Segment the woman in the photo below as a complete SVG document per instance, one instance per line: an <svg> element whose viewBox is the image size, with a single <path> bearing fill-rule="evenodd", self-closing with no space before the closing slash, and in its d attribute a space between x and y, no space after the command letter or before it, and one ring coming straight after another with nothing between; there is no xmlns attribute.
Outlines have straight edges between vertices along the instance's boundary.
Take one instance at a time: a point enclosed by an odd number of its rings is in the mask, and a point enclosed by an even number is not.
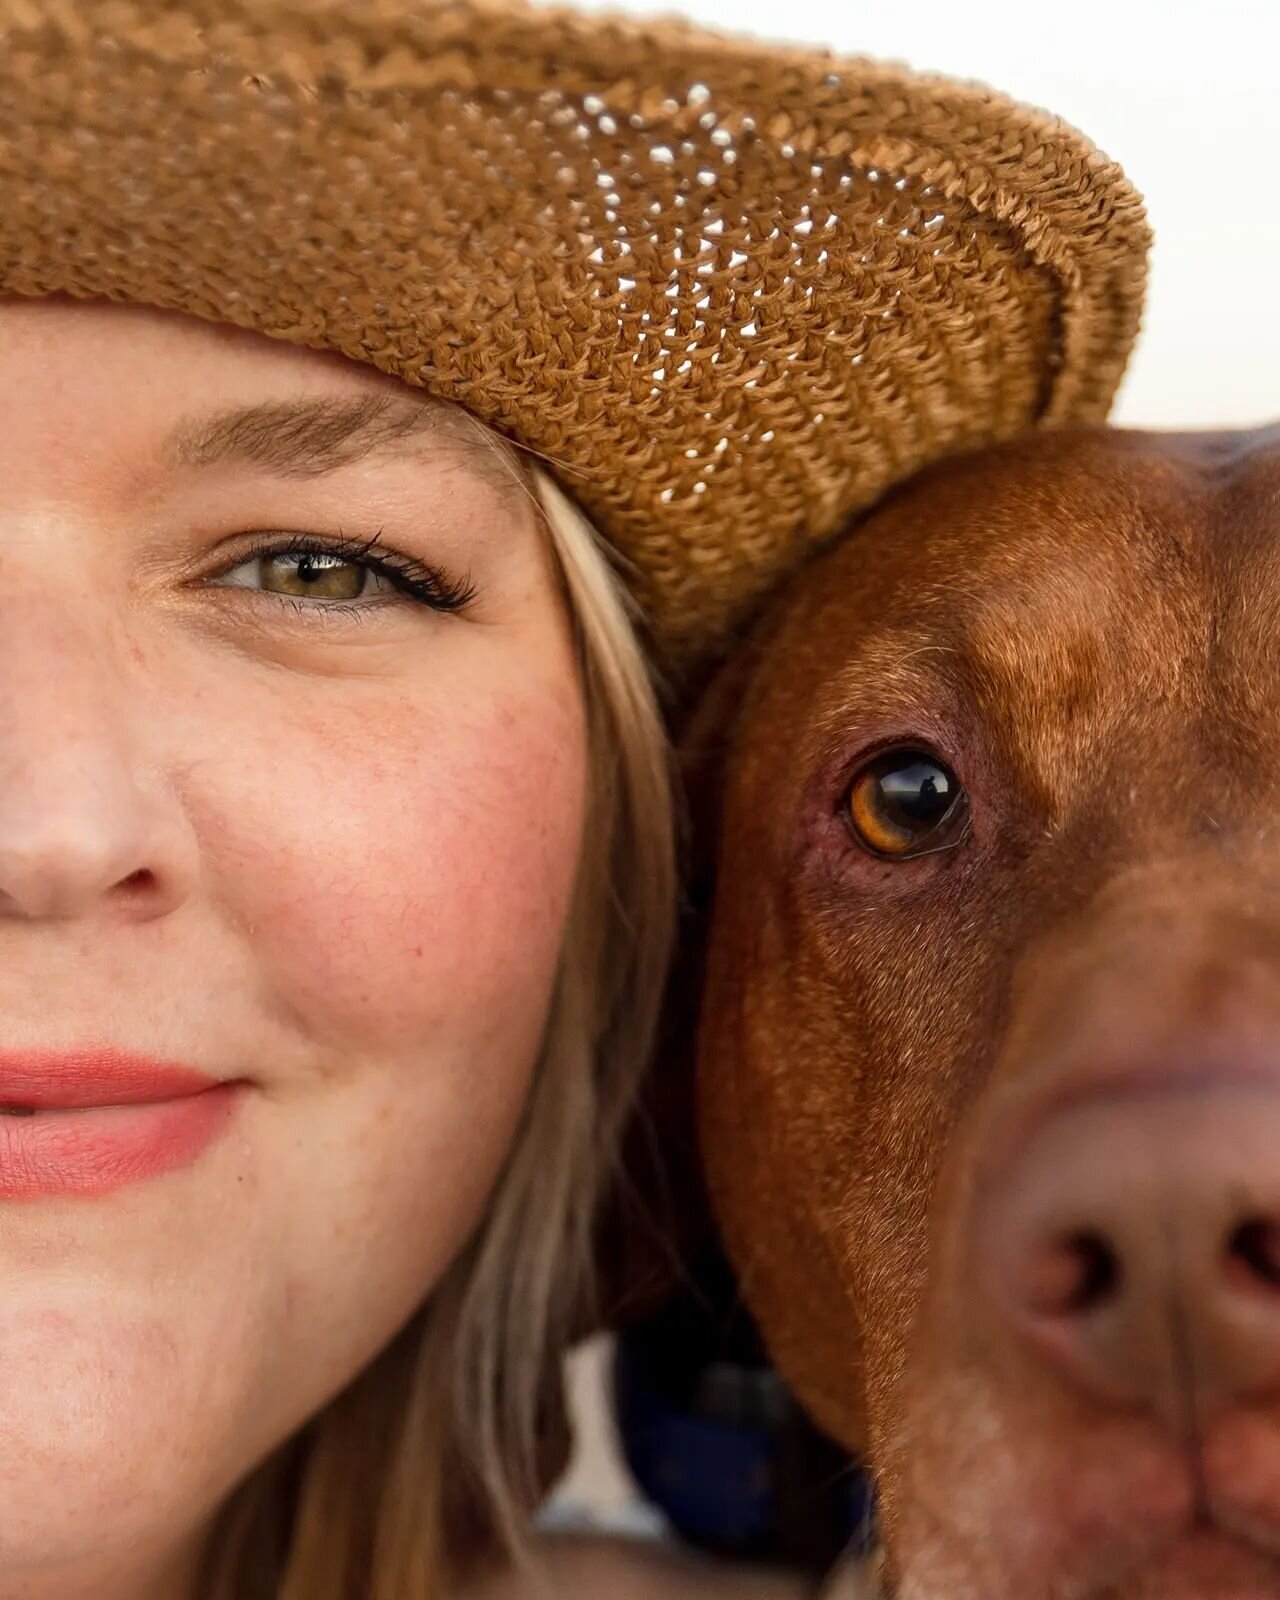
<svg viewBox="0 0 1280 1600"><path fill-rule="evenodd" d="M540 1361L562 1344L567 1282L581 1272L597 1163L646 1049L673 909L670 813L661 727L617 587L579 518L540 481L541 507L510 453L468 418L355 363L150 308L8 300L0 308L6 592L0 883L6 915L6 1022L0 1100L17 1102L35 1050L145 1052L241 1085L190 1161L152 1174L144 1129L115 1149L57 1160L34 1142L0 1157L6 1295L0 1317L5 1515L0 1520L0 1593L192 1596L214 1504L357 1376L309 1436L299 1512L306 1532L281 1594L349 1594L340 1566L375 1538L384 1592L407 1594L423 1554L394 1548L465 1459L483 1479L524 1460ZM232 1498L213 1595L241 1596L272 1567L261 1511L290 1465L284 1458ZM5 1121L13 1140L80 1116L86 1142L110 1140L113 1114L80 1109ZM457 1438L440 1425L452 1406L440 1350L460 1349ZM386 420L405 403L418 409L418 436ZM339 1505L354 1476L368 1495Z"/></svg>
<svg viewBox="0 0 1280 1600"><path fill-rule="evenodd" d="M651 1040L676 903L665 738L653 682L684 695L770 584L899 474L944 450L1038 420L1098 415L1120 373L1110 345L1134 326L1145 235L1129 190L1079 137L974 88L947 90L890 70L720 40L691 29L407 0L356 7L0 0L0 930L5 941L0 1103L0 1600L411 1600L552 1592L783 1594L785 1580L591 1543L530 1545L527 1516L564 1462L558 1362L591 1297L591 1222ZM847 176L851 150L916 114L952 187ZM1044 180L992 190L982 164L1018 128L1046 155ZM784 260L771 225L785 178L811 215ZM665 231L675 217L702 221L702 266Z"/></svg>
<svg viewBox="0 0 1280 1600"><path fill-rule="evenodd" d="M559 1354L605 1147L646 1053L674 904L665 741L622 596L588 530L552 485L469 417L350 362L158 309L49 300L0 302L0 374L6 405L5 805L0 823L0 877L10 941L2 1090L9 1111L77 1071L123 1081L115 1050L186 1063L237 1089L198 1140L143 1125L118 1135L106 1091L1 1127L0 1193L7 1201L3 1449L21 1470L5 1485L0 1593L138 1597L355 1594L366 1569L390 1596L422 1583L430 1509L449 1506L450 1472L471 1473L513 1519L512 1484L537 1482L533 1400L539 1352ZM561 1539L547 1553L583 1583L645 1570L654 1557ZM306 1449L294 1550L275 1589L283 1481ZM672 1592L721 1592L699 1565L656 1557ZM85 1129L73 1151L47 1143L74 1116ZM397 405L417 410L417 432L387 423ZM212 1488L234 1491L215 1516Z"/></svg>

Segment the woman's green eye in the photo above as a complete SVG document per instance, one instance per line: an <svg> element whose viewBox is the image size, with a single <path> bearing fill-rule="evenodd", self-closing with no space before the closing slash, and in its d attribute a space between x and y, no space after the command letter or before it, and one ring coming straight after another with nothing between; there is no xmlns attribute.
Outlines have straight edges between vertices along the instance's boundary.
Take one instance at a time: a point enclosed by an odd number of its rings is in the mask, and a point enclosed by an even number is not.
<svg viewBox="0 0 1280 1600"><path fill-rule="evenodd" d="M240 566L253 569L265 591L292 596L307 596L328 600L349 601L362 597L368 576L380 576L370 568L344 557L329 554L276 552L252 558Z"/></svg>
<svg viewBox="0 0 1280 1600"><path fill-rule="evenodd" d="M218 575L215 586L255 589L291 603L300 597L315 604L315 611L335 610L358 611L385 605L388 596L401 598L437 612L464 612L477 596L471 581L457 578L373 540L322 540L306 535L293 535L283 540L278 534L272 542L263 541Z"/></svg>
<svg viewBox="0 0 1280 1600"><path fill-rule="evenodd" d="M882 754L859 771L849 789L846 803L849 820L859 841L874 854L893 859L903 859L941 846L952 839L967 816L967 795L950 769L924 751L899 749Z"/></svg>

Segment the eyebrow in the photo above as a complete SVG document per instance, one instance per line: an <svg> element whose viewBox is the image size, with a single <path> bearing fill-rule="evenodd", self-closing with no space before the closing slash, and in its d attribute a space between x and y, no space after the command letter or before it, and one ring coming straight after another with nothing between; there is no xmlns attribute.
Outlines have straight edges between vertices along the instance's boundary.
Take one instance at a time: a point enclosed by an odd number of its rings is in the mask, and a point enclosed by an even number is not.
<svg viewBox="0 0 1280 1600"><path fill-rule="evenodd" d="M504 496L527 493L506 441L490 434L458 406L442 401L387 395L370 395L270 402L221 409L185 417L170 431L162 451L168 467L203 467L231 463L250 465L286 479L312 479L373 459L413 458L431 461L449 450L466 458L488 485Z"/></svg>

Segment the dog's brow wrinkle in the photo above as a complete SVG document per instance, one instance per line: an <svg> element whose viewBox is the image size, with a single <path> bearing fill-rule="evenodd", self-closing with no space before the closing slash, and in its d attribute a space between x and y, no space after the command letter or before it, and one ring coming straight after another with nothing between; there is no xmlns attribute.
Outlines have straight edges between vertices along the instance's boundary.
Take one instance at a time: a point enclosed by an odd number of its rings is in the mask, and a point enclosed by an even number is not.
<svg viewBox="0 0 1280 1600"><path fill-rule="evenodd" d="M891 670L897 670L921 656L932 653L956 655L960 653L955 647L938 644L926 644L912 650L895 661Z"/></svg>
<svg viewBox="0 0 1280 1600"><path fill-rule="evenodd" d="M950 597L979 603L985 595L981 587L955 581L951 582L935 580L929 583L922 598L927 602L942 597Z"/></svg>

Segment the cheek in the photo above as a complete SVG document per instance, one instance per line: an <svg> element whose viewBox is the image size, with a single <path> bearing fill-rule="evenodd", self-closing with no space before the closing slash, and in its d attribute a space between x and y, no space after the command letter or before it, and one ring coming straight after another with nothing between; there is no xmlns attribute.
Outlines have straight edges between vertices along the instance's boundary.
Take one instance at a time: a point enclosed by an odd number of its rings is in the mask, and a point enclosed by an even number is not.
<svg viewBox="0 0 1280 1600"><path fill-rule="evenodd" d="M554 977L581 843L586 761L582 710L572 687L556 695L491 694L461 710L432 708L391 724L363 715L342 726L333 719L294 726L254 768L261 776L237 797L235 828L224 831L222 881L250 935L252 961L274 1004L288 1010L289 1028L339 1056L392 1054L406 1047L475 1043L529 1012L536 1025Z"/></svg>

